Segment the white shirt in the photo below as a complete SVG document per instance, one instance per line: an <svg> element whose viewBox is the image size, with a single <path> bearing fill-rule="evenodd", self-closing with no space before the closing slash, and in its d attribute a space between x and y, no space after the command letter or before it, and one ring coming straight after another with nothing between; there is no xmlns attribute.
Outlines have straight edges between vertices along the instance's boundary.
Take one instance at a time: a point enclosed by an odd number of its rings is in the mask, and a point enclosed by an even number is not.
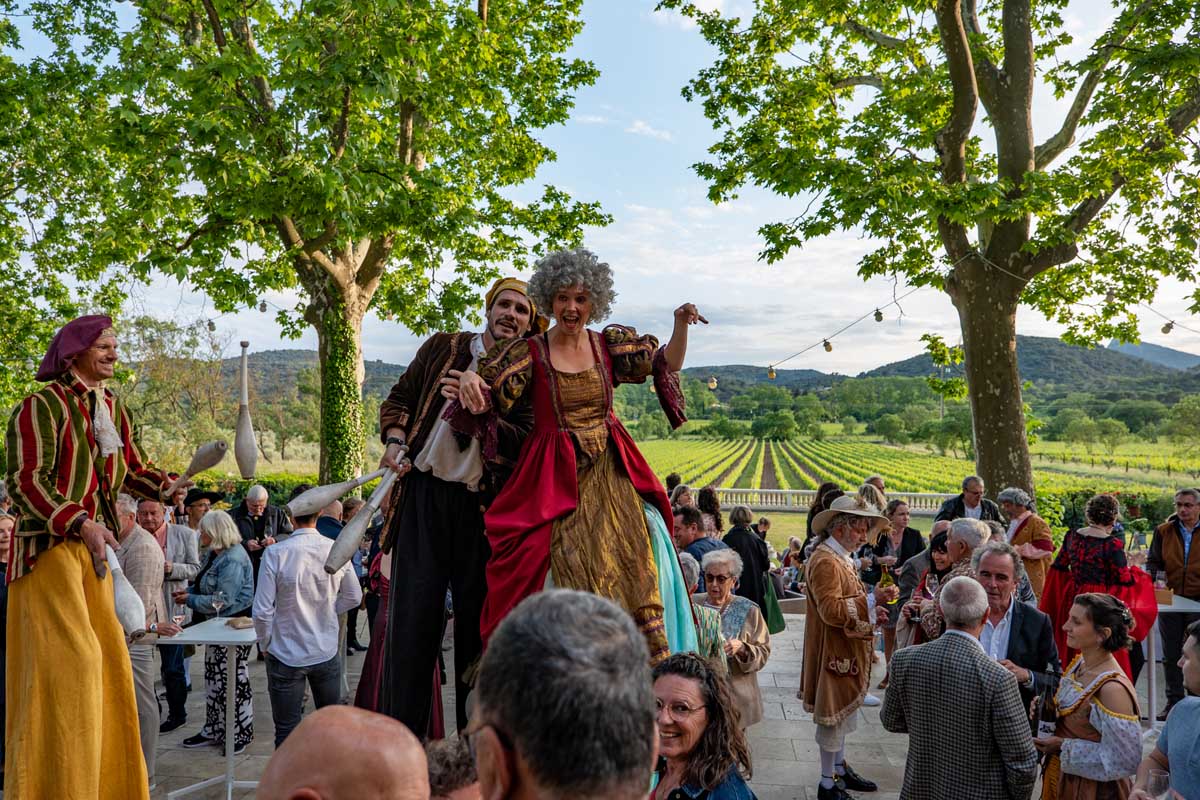
<svg viewBox="0 0 1200 800"><path fill-rule="evenodd" d="M997 661L1007 658L1007 653L1013 614L1013 606L1016 601L1015 597L1010 599L1008 610L1000 621L993 625L990 619L986 620L979 639L981 645L990 658Z"/></svg>
<svg viewBox="0 0 1200 800"><path fill-rule="evenodd" d="M849 551L844 548L834 537L828 536L825 540L825 544L829 546L831 550L849 562L854 567L855 561ZM875 597L873 592L867 592L866 595L868 610L869 620L874 625L874 611L876 603Z"/></svg>
<svg viewBox="0 0 1200 800"><path fill-rule="evenodd" d="M1025 512L1011 520L1008 527L1007 534L1007 541L1011 543L1017 530L1025 519L1033 513L1027 509Z"/></svg>
<svg viewBox="0 0 1200 800"><path fill-rule="evenodd" d="M951 628L947 628L943 635L956 635L967 639L973 643L977 647L983 648L980 641L968 632L962 630Z"/></svg>
<svg viewBox="0 0 1200 800"><path fill-rule="evenodd" d="M982 509L982 502L975 507L967 506L964 502L964 517L978 520L981 519Z"/></svg>
<svg viewBox="0 0 1200 800"><path fill-rule="evenodd" d="M324 565L334 542L318 533L315 528L297 529L288 539L264 549L253 606L253 619L261 648L290 667L306 667L328 661L338 655L339 615L358 605L362 598L362 590L355 572L347 565L332 576L325 572Z"/></svg>
<svg viewBox="0 0 1200 800"><path fill-rule="evenodd" d="M472 436L466 449L460 449L458 439L440 411L425 443L412 465L418 470L431 473L436 477L447 482L465 484L468 490L476 492L483 475L483 464L480 441ZM472 360L465 371L475 371L479 360L486 352L482 334L478 334L471 341Z"/></svg>

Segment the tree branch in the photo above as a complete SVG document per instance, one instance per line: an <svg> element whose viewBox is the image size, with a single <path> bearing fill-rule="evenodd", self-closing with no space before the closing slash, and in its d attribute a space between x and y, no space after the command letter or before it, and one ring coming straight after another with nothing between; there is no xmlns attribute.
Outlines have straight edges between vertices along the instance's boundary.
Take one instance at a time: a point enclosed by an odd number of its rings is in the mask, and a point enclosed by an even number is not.
<svg viewBox="0 0 1200 800"><path fill-rule="evenodd" d="M946 124L936 137L936 148L941 160L943 184L951 186L967 181L966 147L977 109L978 93L970 48L961 13L961 0L937 0L935 13L946 57L953 95L951 115ZM970 250L965 227L941 215L938 220L939 234L950 256L957 261Z"/></svg>
<svg viewBox="0 0 1200 800"><path fill-rule="evenodd" d="M977 84L980 98L989 114L995 116L997 112L998 98L1001 82L1000 71L984 52L972 49ZM963 0L962 13L964 27L970 35L980 37L984 35L978 21L976 6L976 0Z"/></svg>
<svg viewBox="0 0 1200 800"><path fill-rule="evenodd" d="M487 26L488 18L488 0L478 0L477 8L477 12L485 28Z"/></svg>
<svg viewBox="0 0 1200 800"><path fill-rule="evenodd" d="M846 26L863 37L879 45L892 49L904 49L908 44L906 40L890 36L861 24L854 20L847 20Z"/></svg>
<svg viewBox="0 0 1200 800"><path fill-rule="evenodd" d="M1002 15L1002 32L1004 49L1002 90L1007 96L1004 106L1015 110L1027 117L1031 109L1035 67L1032 34L1030 0L1004 0Z"/></svg>
<svg viewBox="0 0 1200 800"><path fill-rule="evenodd" d="M249 19L245 16L235 19L232 28L233 34L246 50L258 60L258 54L257 49ZM263 108L269 112L273 112L277 108L268 83L264 75L257 75L252 79L258 94L259 101ZM207 4L212 0L203 0Z"/></svg>
<svg viewBox="0 0 1200 800"><path fill-rule="evenodd" d="M333 132L333 139L334 149L331 161L336 162L340 160L344 153L347 145L349 126L349 119L351 104L351 90L349 84L344 88L340 116Z"/></svg>
<svg viewBox="0 0 1200 800"><path fill-rule="evenodd" d="M202 0L211 27L213 31L214 40L218 48L219 52L223 52L227 45L227 39L217 11L212 0Z"/></svg>
<svg viewBox="0 0 1200 800"><path fill-rule="evenodd" d="M374 291L387 266L388 261L394 245L395 238L392 233L372 240L359 268L356 278L356 282L361 289Z"/></svg>
<svg viewBox="0 0 1200 800"><path fill-rule="evenodd" d="M878 89L882 89L882 78L874 75L859 75L842 78L831 85L834 90L858 86L870 86Z"/></svg>
<svg viewBox="0 0 1200 800"><path fill-rule="evenodd" d="M1060 129L1036 148L1036 169L1043 170L1073 143L1078 124L1086 111L1112 56L1129 37L1135 29L1140 18L1153 8L1157 0L1145 0L1129 14L1118 19L1105 37L1106 41L1097 50L1093 60L1094 65L1078 87L1075 97Z"/></svg>
<svg viewBox="0 0 1200 800"><path fill-rule="evenodd" d="M1078 253L1077 238L1115 195L1129 181L1126 175L1114 171L1111 181L1104 190L1080 202L1070 214L1063 227L1072 236L1071 241L1044 249L1031 258L1026 274L1033 276L1074 259ZM1192 87L1192 93L1167 117L1166 126L1172 137L1178 138L1200 119L1200 82ZM1140 151L1143 156L1158 152L1167 146L1169 140L1159 136L1147 142Z"/></svg>

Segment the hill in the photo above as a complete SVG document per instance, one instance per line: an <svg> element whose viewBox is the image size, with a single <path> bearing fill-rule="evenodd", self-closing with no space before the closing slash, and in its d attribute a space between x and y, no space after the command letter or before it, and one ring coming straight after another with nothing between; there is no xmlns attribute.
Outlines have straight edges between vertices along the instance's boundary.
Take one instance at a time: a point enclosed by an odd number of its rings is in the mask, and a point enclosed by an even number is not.
<svg viewBox="0 0 1200 800"><path fill-rule="evenodd" d="M1082 391L1131 389L1148 381L1169 383L1179 375L1176 371L1112 349L1102 348L1090 349L1068 344L1056 338L1017 336L1017 353L1022 380L1030 381L1042 388L1058 386L1073 386ZM900 376L909 377L923 377L934 373L935 368L929 356L923 354L862 373L860 377ZM961 375L960 367L953 371Z"/></svg>
<svg viewBox="0 0 1200 800"><path fill-rule="evenodd" d="M269 393L280 387L294 385L300 371L304 369L315 369L318 365L318 353L312 350L282 349L250 353L248 359L250 373L259 393ZM384 399L398 378L403 372L406 366L384 362L380 360L365 361L364 393ZM231 381L235 381L240 362L240 356L222 360L222 376Z"/></svg>
<svg viewBox="0 0 1200 800"><path fill-rule="evenodd" d="M1158 345L1145 343L1135 344L1118 342L1114 340L1108 345L1108 349L1114 351L1155 364L1177 370L1188 370L1200 365L1200 355L1190 353Z"/></svg>
<svg viewBox="0 0 1200 800"><path fill-rule="evenodd" d="M719 366L685 367L682 373L698 380L706 381L713 376L717 377L720 386L732 389L736 386L751 386L761 383L769 383L791 390L807 390L828 387L833 383L846 379L843 375L825 373L809 369L777 369L774 381L768 379L766 367L749 365L723 365Z"/></svg>

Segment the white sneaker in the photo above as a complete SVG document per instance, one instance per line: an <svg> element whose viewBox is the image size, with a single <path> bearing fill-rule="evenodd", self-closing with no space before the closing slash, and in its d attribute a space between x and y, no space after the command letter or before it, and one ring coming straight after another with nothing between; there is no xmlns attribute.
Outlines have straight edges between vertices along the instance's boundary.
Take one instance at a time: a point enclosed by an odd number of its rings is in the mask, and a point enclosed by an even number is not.
<svg viewBox="0 0 1200 800"><path fill-rule="evenodd" d="M868 707L877 707L882 705L882 701L877 697L869 693L865 695L863 702L863 706Z"/></svg>

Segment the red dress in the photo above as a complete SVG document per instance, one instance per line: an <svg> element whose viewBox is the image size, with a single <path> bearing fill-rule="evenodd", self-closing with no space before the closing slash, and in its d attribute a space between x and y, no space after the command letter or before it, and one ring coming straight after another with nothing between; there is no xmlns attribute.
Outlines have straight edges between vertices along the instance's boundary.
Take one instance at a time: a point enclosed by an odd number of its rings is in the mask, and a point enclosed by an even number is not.
<svg viewBox="0 0 1200 800"><path fill-rule="evenodd" d="M1132 611L1135 623L1131 636L1140 644L1157 618L1157 604L1151 579L1142 569L1128 566L1122 540L1117 536L1097 537L1069 531L1049 571L1038 608L1050 616L1061 663L1069 664L1077 651L1068 648L1062 627L1068 616L1075 597L1084 593L1107 593L1119 599ZM1128 652L1123 650L1113 653L1126 675L1133 680Z"/></svg>

